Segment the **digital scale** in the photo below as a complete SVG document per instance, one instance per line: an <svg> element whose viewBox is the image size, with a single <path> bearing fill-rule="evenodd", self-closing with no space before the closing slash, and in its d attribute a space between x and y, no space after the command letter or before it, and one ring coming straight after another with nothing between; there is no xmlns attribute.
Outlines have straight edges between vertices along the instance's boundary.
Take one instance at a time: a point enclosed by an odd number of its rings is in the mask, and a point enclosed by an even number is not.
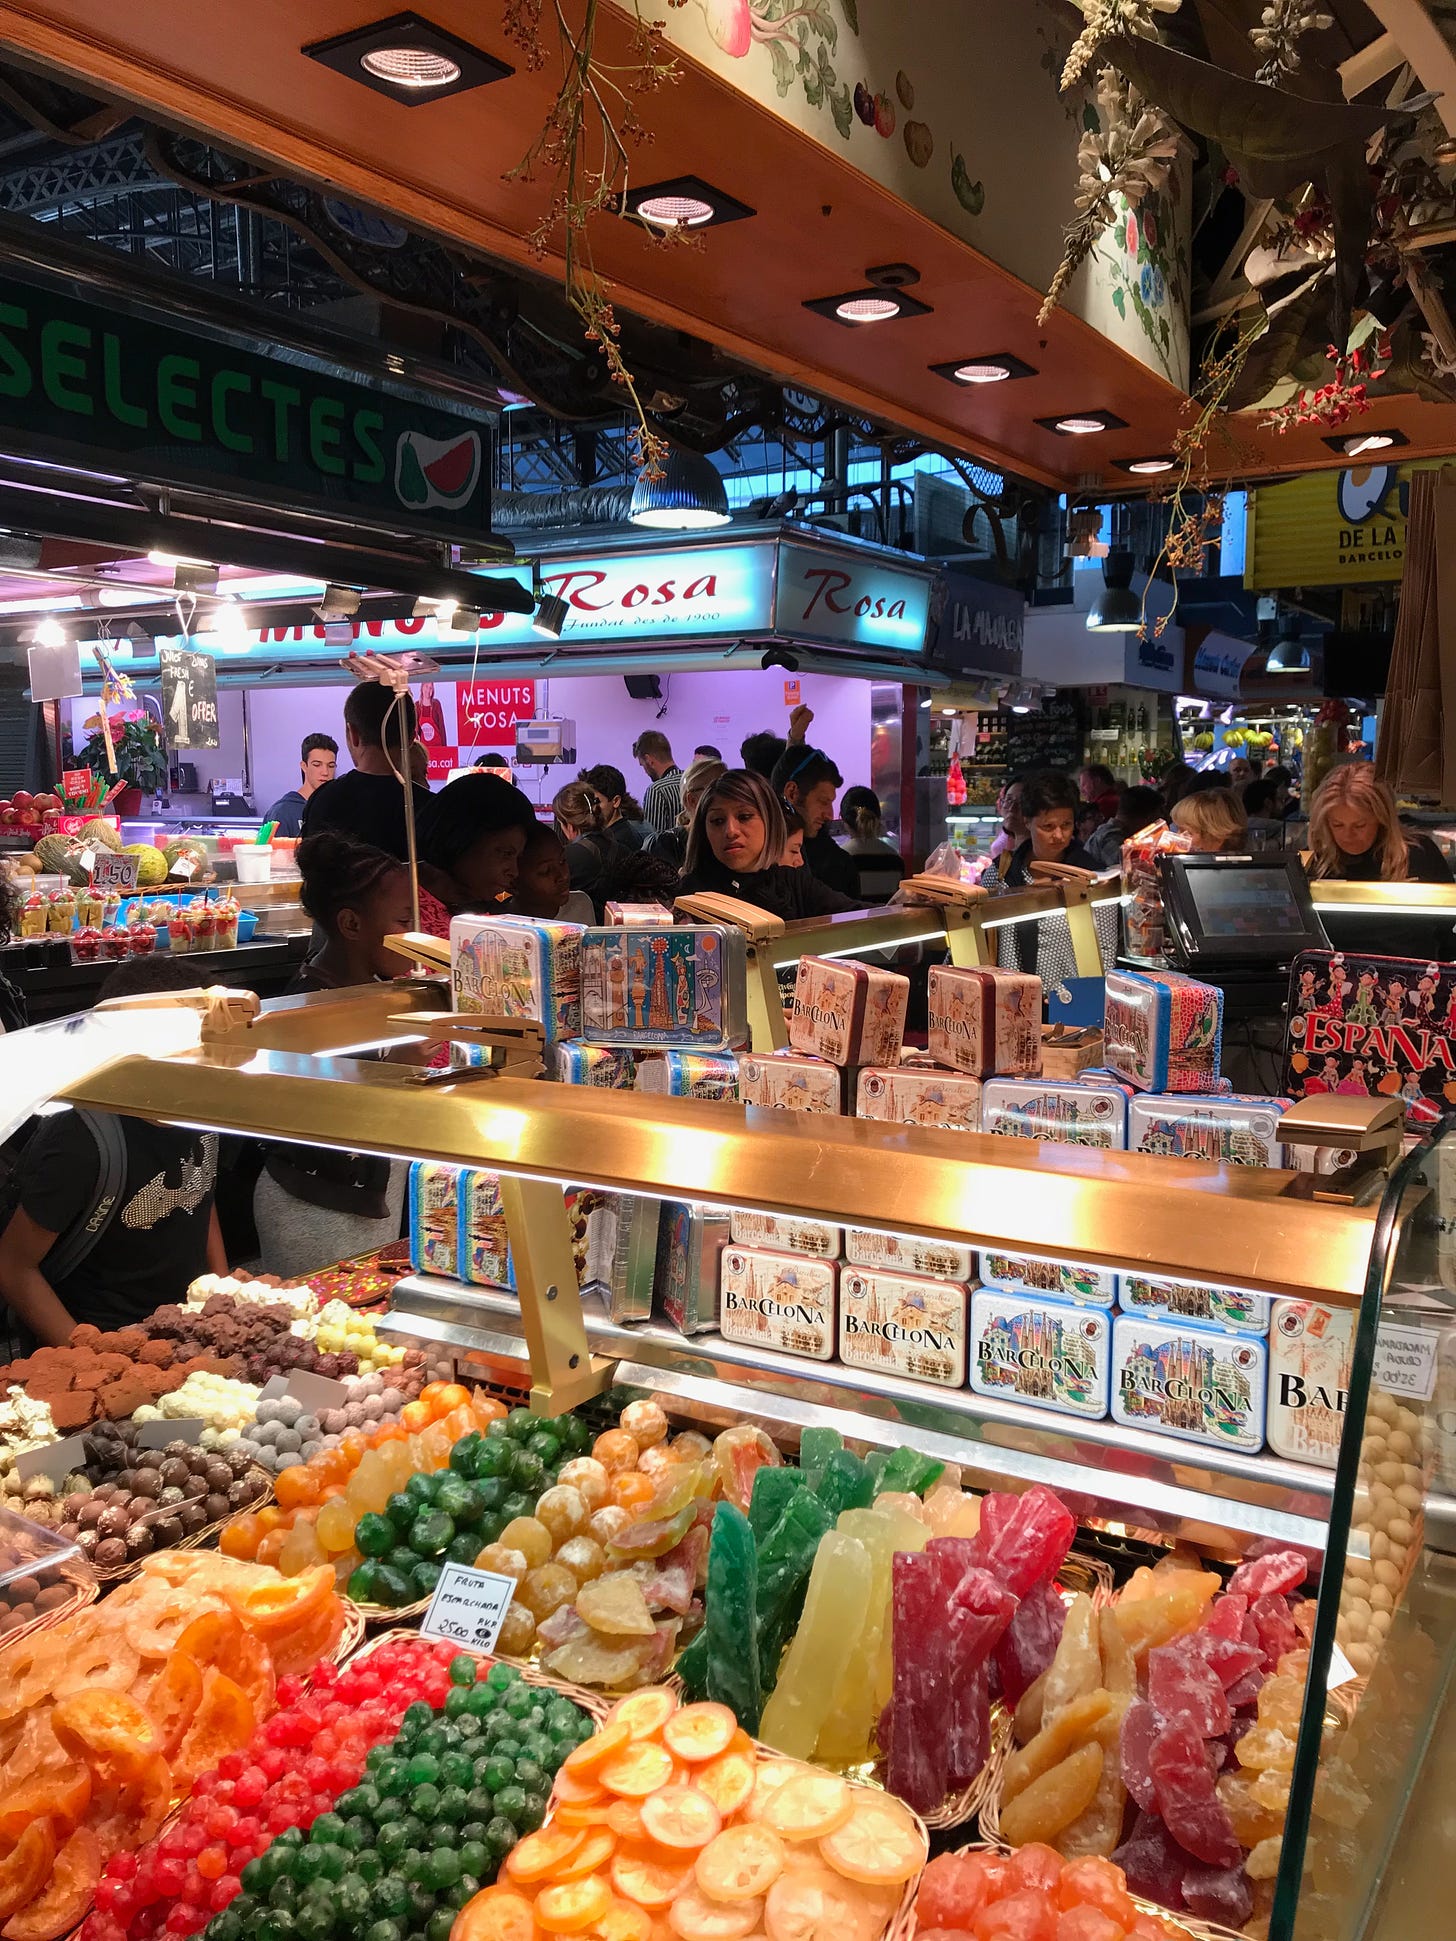
<svg viewBox="0 0 1456 1941"><path fill-rule="evenodd" d="M516 731L515 760L518 764L535 765L548 765L559 762L573 764L576 760L576 723L567 719L517 720Z"/></svg>

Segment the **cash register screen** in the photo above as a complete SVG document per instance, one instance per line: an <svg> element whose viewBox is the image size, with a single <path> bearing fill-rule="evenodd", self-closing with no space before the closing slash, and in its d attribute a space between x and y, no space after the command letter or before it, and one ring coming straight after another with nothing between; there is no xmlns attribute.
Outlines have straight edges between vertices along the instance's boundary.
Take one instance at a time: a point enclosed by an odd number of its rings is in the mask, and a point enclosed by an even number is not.
<svg viewBox="0 0 1456 1941"><path fill-rule="evenodd" d="M1209 940L1282 936L1302 939L1307 933L1306 919L1294 895L1287 871L1282 868L1266 868L1188 871L1186 878L1203 932Z"/></svg>

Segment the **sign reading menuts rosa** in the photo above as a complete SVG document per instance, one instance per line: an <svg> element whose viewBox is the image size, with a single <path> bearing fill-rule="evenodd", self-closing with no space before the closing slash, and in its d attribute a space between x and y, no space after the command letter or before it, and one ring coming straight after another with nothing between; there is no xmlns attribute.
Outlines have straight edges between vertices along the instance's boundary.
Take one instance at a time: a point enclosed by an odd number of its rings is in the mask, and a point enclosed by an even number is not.
<svg viewBox="0 0 1456 1941"><path fill-rule="evenodd" d="M339 514L368 525L469 541L489 530L489 430L484 420L401 387L391 388L289 349L262 353L189 324L105 307L80 295L0 274L0 434L21 439L25 450L159 484L210 489L236 496Z"/></svg>

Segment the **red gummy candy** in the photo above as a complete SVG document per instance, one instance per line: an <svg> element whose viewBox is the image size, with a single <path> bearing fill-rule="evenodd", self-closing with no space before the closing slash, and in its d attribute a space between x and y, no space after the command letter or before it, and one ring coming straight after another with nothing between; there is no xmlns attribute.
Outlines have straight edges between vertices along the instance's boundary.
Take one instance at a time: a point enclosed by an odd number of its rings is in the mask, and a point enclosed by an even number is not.
<svg viewBox="0 0 1456 1941"><path fill-rule="evenodd" d="M1060 1568L1076 1533L1076 1520L1053 1491L1044 1485L1035 1485L1017 1497L991 1495L983 1499L980 1529L975 1542L979 1553L976 1560L1015 1596L1023 1599L1035 1584L1051 1582Z"/></svg>
<svg viewBox="0 0 1456 1941"><path fill-rule="evenodd" d="M1250 1672L1261 1668L1262 1657L1257 1646L1245 1644L1239 1636L1223 1636L1206 1629L1194 1635L1191 1642L1200 1657L1218 1679L1226 1691Z"/></svg>
<svg viewBox="0 0 1456 1941"><path fill-rule="evenodd" d="M949 1597L942 1637L952 1707L947 1758L947 1786L952 1790L961 1790L979 1775L990 1752L988 1656L1009 1626L1017 1610L1017 1600L986 1572L973 1566L965 1570ZM939 1545L958 1545L952 1556L972 1547L967 1540L933 1538L926 1551L935 1551Z"/></svg>
<svg viewBox="0 0 1456 1941"><path fill-rule="evenodd" d="M1237 1641L1241 1635L1243 1618L1248 1609L1248 1599L1242 1595L1225 1593L1216 1597L1212 1602L1207 1620L1202 1628L1207 1632Z"/></svg>
<svg viewBox="0 0 1456 1941"><path fill-rule="evenodd" d="M1214 1867L1237 1866L1243 1855L1225 1807L1215 1794L1215 1765L1192 1720L1182 1716L1166 1723L1153 1741L1149 1761L1158 1807L1170 1835L1186 1852Z"/></svg>
<svg viewBox="0 0 1456 1941"><path fill-rule="evenodd" d="M1042 1842L1029 1842L1016 1850L1011 1857L1009 1877L1017 1889L1028 1889L1051 1895L1060 1883L1064 1866L1062 1858L1056 1850Z"/></svg>
<svg viewBox="0 0 1456 1941"><path fill-rule="evenodd" d="M1254 1705L1267 1675L1261 1666L1249 1672L1228 1688L1227 1694L1231 1707L1237 1710Z"/></svg>
<svg viewBox="0 0 1456 1941"><path fill-rule="evenodd" d="M1083 1905L1059 1914L1055 1933L1055 1941L1123 1941L1125 1930L1101 1909Z"/></svg>
<svg viewBox="0 0 1456 1941"><path fill-rule="evenodd" d="M967 1928L988 1897L989 1883L985 1869L967 1855L947 1853L939 1855L928 1864L920 1880L916 1901L916 1914L919 1932L923 1935L926 1928Z"/></svg>
<svg viewBox="0 0 1456 1941"><path fill-rule="evenodd" d="M943 1627L948 1596L961 1574L954 1556L927 1551L920 1553L898 1552L893 1558L891 1607L894 1671L886 1757L888 1789L922 1813L939 1805L947 1793L952 1708L947 1704L943 1662L933 1643Z"/></svg>
<svg viewBox="0 0 1456 1941"><path fill-rule="evenodd" d="M1291 1617L1287 1601L1279 1595L1264 1595L1256 1598L1250 1608L1249 1619L1256 1631L1266 1670L1273 1673L1283 1655L1300 1647L1300 1635Z"/></svg>
<svg viewBox="0 0 1456 1941"><path fill-rule="evenodd" d="M1250 1919L1253 1911L1253 1897L1251 1884L1241 1862L1226 1868L1195 1865L1188 1868L1181 1879L1185 1909L1199 1919L1239 1929Z"/></svg>
<svg viewBox="0 0 1456 1941"><path fill-rule="evenodd" d="M1124 1870L1130 1892L1177 1912L1183 1911L1182 1879L1189 1865L1188 1855L1172 1838L1163 1822L1154 1813L1141 1812L1131 1835L1112 1855L1113 1862Z"/></svg>
<svg viewBox="0 0 1456 1941"><path fill-rule="evenodd" d="M1066 1608L1050 1582L1041 1582L1028 1589L997 1648L996 1661L1002 1698L1012 1707L1049 1666L1055 1656L1066 1617Z"/></svg>
<svg viewBox="0 0 1456 1941"><path fill-rule="evenodd" d="M1139 1698L1133 1701L1125 1714L1120 1734L1119 1753L1123 1781L1135 1804L1148 1814L1157 1812L1157 1800L1150 1767L1151 1746L1159 1728L1159 1720L1147 1700Z"/></svg>
<svg viewBox="0 0 1456 1941"><path fill-rule="evenodd" d="M1046 1894L1037 1890L1025 1889L1010 1893L980 1911L972 1923L971 1932L977 1941L1056 1941L1057 1911L1054 1904Z"/></svg>
<svg viewBox="0 0 1456 1941"><path fill-rule="evenodd" d="M1308 1563L1301 1553L1291 1550L1276 1550L1244 1562L1236 1569L1227 1586L1228 1592L1256 1599L1266 1595L1291 1591L1303 1584L1308 1574Z"/></svg>
<svg viewBox="0 0 1456 1941"><path fill-rule="evenodd" d="M1168 1830L1175 1840L1188 1853L1218 1869L1241 1865L1243 1854L1227 1811L1216 1795L1208 1800L1195 1802L1183 1800L1170 1803L1165 1817Z"/></svg>
<svg viewBox="0 0 1456 1941"><path fill-rule="evenodd" d="M1186 1719L1202 1739L1215 1738L1229 1729L1232 1715L1222 1682L1199 1652L1196 1637L1154 1648L1148 1654L1148 1697L1156 1712L1166 1719Z"/></svg>

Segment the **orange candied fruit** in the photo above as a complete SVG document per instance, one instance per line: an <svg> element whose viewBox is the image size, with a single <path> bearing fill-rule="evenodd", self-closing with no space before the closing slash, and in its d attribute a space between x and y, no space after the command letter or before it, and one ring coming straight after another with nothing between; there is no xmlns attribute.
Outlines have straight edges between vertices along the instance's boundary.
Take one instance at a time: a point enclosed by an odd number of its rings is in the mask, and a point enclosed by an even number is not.
<svg viewBox="0 0 1456 1941"><path fill-rule="evenodd" d="M275 1495L279 1506L286 1511L306 1506L317 1505L319 1485L317 1477L310 1473L306 1465L295 1465L278 1471L275 1483Z"/></svg>
<svg viewBox="0 0 1456 1941"><path fill-rule="evenodd" d="M491 1422L504 1419L508 1413L506 1406L501 1400L478 1391L472 1397L471 1406L477 1425L483 1430L487 1428Z"/></svg>
<svg viewBox="0 0 1456 1941"><path fill-rule="evenodd" d="M433 1411L422 1397L406 1404L401 1412L401 1423L409 1434L419 1434L433 1422Z"/></svg>
<svg viewBox="0 0 1456 1941"><path fill-rule="evenodd" d="M637 1470L629 1470L613 1476L611 1484L611 1502L629 1510L638 1509L651 1502L656 1492L656 1487L651 1477Z"/></svg>
<svg viewBox="0 0 1456 1941"><path fill-rule="evenodd" d="M266 1534L286 1525L290 1520L282 1509L275 1504L269 1504L256 1513L258 1522L262 1530Z"/></svg>
<svg viewBox="0 0 1456 1941"><path fill-rule="evenodd" d="M420 1400L431 1408L433 1414L437 1420L457 1407L470 1405L470 1391L459 1383L442 1381L427 1383L421 1392Z"/></svg>
<svg viewBox="0 0 1456 1941"><path fill-rule="evenodd" d="M267 1533L258 1515L245 1512L227 1524L219 1534L218 1545L222 1554L238 1560L255 1560L260 1543Z"/></svg>
<svg viewBox="0 0 1456 1941"><path fill-rule="evenodd" d="M289 1533L287 1529L279 1527L267 1532L259 1542L254 1560L260 1564L276 1567Z"/></svg>

